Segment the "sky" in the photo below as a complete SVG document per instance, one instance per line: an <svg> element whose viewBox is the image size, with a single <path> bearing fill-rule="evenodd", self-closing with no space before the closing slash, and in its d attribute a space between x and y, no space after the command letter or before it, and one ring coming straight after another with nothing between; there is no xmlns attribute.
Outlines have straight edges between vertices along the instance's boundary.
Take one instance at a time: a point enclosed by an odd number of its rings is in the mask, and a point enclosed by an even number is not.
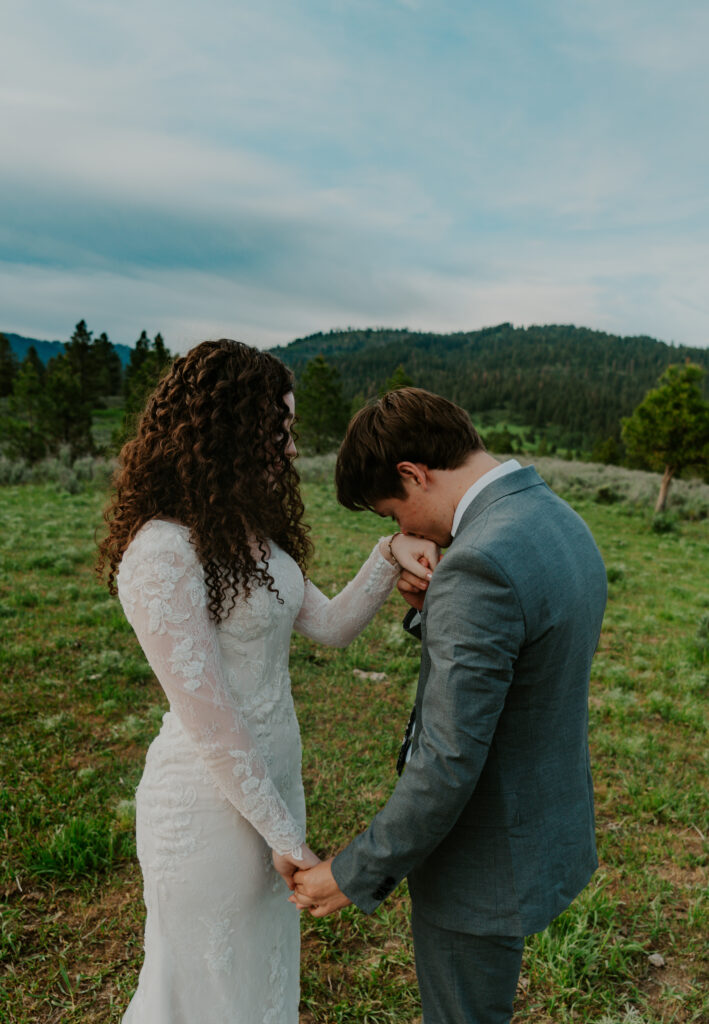
<svg viewBox="0 0 709 1024"><path fill-rule="evenodd" d="M263 347L338 327L392 326L444 332L472 330L506 321L519 325L561 323L703 347L709 346L709 4L700 0L348 0L138 0L4 0L0 24L3 42L0 94L0 330L43 339L67 340L79 318L117 342L133 344L142 330L162 332L171 351L182 352L205 337L232 337Z"/></svg>

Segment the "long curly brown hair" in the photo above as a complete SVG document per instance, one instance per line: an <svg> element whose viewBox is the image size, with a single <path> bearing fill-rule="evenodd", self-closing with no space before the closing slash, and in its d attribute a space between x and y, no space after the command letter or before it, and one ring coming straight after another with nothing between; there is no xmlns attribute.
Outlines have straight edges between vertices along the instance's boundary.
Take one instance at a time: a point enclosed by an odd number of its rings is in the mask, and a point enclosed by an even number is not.
<svg viewBox="0 0 709 1024"><path fill-rule="evenodd" d="M291 413L283 397L293 389L293 376L286 366L274 356L233 340L203 341L184 356L176 359L148 399L134 438L122 447L113 498L104 513L109 533L100 544L97 573L103 577L107 565L109 592L116 594L116 575L124 551L139 529L152 518L172 518L189 528L191 541L204 570L210 615L218 623L233 607L238 593L249 594L253 586L263 585L278 593L268 569L269 539L282 547L304 571L311 549L299 488L299 477L286 450L290 439L283 423Z"/></svg>

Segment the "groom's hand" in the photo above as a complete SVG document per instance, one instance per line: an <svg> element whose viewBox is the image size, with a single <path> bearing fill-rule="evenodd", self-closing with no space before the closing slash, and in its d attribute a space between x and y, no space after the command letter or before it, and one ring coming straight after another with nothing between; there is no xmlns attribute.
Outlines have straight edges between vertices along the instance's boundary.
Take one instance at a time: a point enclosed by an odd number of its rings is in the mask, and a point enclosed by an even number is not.
<svg viewBox="0 0 709 1024"><path fill-rule="evenodd" d="M397 589L405 601L412 607L418 611L422 611L428 585L428 579L422 586L422 581L420 577L411 572L406 569L402 569L397 585ZM425 567L430 567L428 560L421 556L418 561ZM437 560L433 567L439 562L442 557L439 547L437 550Z"/></svg>
<svg viewBox="0 0 709 1024"><path fill-rule="evenodd" d="M295 884L295 891L289 899L300 909L307 909L315 917L323 917L350 904L351 900L341 892L332 874L331 865L333 857L310 869L297 871L293 877Z"/></svg>
<svg viewBox="0 0 709 1024"><path fill-rule="evenodd" d="M397 589L405 601L412 607L419 611L422 610L426 594L425 590L421 590L421 582L419 578L410 573L406 570L402 570L397 585Z"/></svg>

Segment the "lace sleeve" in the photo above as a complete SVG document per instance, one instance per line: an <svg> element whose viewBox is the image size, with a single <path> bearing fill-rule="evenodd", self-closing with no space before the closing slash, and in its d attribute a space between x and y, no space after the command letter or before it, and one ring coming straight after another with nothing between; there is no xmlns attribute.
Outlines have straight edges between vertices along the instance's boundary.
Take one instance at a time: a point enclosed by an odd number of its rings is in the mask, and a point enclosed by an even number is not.
<svg viewBox="0 0 709 1024"><path fill-rule="evenodd" d="M304 837L269 776L264 759L256 748L231 690L226 686L215 624L209 614L202 568L183 528L167 523L151 523L140 531L123 556L118 579L119 598L150 665L168 697L170 705L223 794L277 852L300 858Z"/></svg>
<svg viewBox="0 0 709 1024"><path fill-rule="evenodd" d="M329 599L308 579L305 583L305 591L302 606L294 624L296 630L309 638L330 646L343 647L350 643L365 627L384 603L399 576L399 567L392 565L379 553L379 541L358 573L336 597Z"/></svg>

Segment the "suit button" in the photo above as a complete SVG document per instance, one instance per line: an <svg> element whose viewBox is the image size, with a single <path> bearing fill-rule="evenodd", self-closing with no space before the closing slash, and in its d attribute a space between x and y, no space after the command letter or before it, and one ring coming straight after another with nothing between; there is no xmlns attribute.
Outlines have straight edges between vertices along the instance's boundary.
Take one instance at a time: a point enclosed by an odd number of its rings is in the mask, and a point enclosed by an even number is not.
<svg viewBox="0 0 709 1024"><path fill-rule="evenodd" d="M384 879L373 893L373 897L378 901L383 900L393 889L395 882L394 877L389 876Z"/></svg>

